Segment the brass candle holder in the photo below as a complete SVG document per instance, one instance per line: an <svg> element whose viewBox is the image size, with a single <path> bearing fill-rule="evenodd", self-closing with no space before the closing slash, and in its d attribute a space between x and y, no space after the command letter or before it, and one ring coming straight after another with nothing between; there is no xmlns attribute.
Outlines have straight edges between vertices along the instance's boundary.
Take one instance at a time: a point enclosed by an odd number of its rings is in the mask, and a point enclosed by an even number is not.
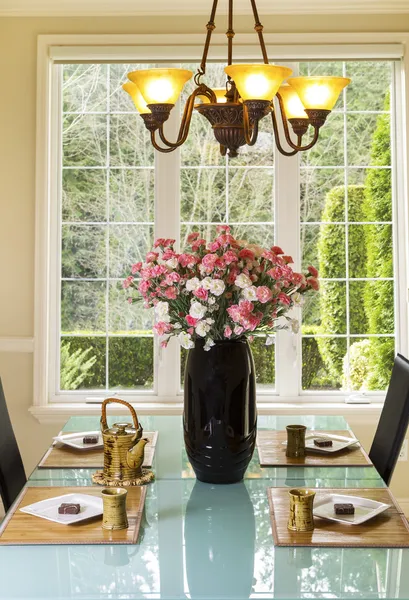
<svg viewBox="0 0 409 600"><path fill-rule="evenodd" d="M102 528L109 530L119 530L128 528L128 522L126 508L127 490L123 488L106 488L101 491L103 502L103 521Z"/></svg>
<svg viewBox="0 0 409 600"><path fill-rule="evenodd" d="M303 458L305 455L305 440L306 426L302 425L289 425L286 427L287 433L287 441L286 456L292 458Z"/></svg>
<svg viewBox="0 0 409 600"><path fill-rule="evenodd" d="M293 489L289 491L290 503L290 512L287 526L290 530L298 532L306 532L314 530L313 507L315 492L310 490L302 489Z"/></svg>

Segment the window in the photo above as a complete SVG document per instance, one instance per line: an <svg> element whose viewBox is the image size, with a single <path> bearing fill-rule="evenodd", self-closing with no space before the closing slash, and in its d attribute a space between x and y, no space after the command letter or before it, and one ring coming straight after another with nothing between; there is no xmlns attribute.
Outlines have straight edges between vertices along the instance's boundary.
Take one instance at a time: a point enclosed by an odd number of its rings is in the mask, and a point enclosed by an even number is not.
<svg viewBox="0 0 409 600"><path fill-rule="evenodd" d="M122 283L132 263L143 259L155 236L177 237L182 248L190 230L200 231L205 238L213 237L217 223L230 223L236 236L264 245L281 244L294 258L297 268L317 265L321 278L320 295L310 297L303 308L300 334L277 333L275 345L266 347L261 337L253 342L260 402L288 397L326 399L354 391L381 392L387 387L395 350L405 351L406 306L402 295L406 287L404 222L399 223L397 197L401 187L396 150L401 142L396 133L399 116L400 62L390 59L339 60L292 61L290 67L302 74L329 74L349 76L353 79L331 114L314 149L290 160L275 152L271 120L263 119L257 146L243 149L233 161L221 156L209 123L197 113L193 116L189 138L178 153L155 156L144 125L121 86L130 70L147 67L145 62L80 63L67 60L53 66L54 114L52 136L61 152L56 154L51 199L51 228L57 228L50 241L50 301L52 306L49 333L49 398L55 402L80 402L117 392L134 400L158 401L175 400L181 389L185 356L176 343L165 352L157 349L151 330L152 315L140 305L128 305ZM209 63L206 83L219 88L224 80L222 61ZM194 83L189 82L168 126L176 132L182 106ZM177 64L194 71L198 64L185 59Z"/></svg>

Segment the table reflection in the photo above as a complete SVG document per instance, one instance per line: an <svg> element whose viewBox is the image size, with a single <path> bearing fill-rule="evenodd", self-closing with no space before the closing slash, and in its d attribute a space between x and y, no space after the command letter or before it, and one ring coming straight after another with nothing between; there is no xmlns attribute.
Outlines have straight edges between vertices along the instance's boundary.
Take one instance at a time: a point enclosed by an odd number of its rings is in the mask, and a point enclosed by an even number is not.
<svg viewBox="0 0 409 600"><path fill-rule="evenodd" d="M185 547L185 560L187 583L191 598L249 598L253 584L255 535L255 520L253 506L246 487L243 482L236 484L217 486L196 482L186 506L184 527Z"/></svg>

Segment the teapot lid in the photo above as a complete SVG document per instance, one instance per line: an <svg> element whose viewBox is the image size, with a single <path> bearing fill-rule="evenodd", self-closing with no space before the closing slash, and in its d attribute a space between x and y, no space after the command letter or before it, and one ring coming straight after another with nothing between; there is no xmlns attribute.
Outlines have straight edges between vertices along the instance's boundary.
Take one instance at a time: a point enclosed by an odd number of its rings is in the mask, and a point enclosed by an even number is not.
<svg viewBox="0 0 409 600"><path fill-rule="evenodd" d="M134 436L137 431L132 423L124 422L122 423L114 423L113 426L106 430L105 429L105 433L112 434L118 436Z"/></svg>

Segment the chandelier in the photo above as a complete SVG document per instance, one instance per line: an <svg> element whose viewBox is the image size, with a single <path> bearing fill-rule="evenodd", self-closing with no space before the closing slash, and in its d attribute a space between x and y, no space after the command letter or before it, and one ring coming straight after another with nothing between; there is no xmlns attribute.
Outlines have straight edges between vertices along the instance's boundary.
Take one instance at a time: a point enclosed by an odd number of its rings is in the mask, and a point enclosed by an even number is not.
<svg viewBox="0 0 409 600"><path fill-rule="evenodd" d="M233 26L233 0L228 0L228 28L226 33L228 46L228 64L224 69L227 76L225 88L210 89L202 80L206 72L206 64L212 33L215 28L215 18L218 0L213 0L201 64L194 78L196 87L187 99L176 141L172 142L167 139L164 132L164 125L180 95L185 84L193 75L193 71L177 68L159 68L133 71L128 74L129 81L121 86L131 97L150 134L152 145L160 152L172 152L186 141L189 131L193 110L197 111L210 122L222 155L237 156L238 148L245 145L252 146L257 142L260 120L270 115L277 149L283 155L290 156L313 147L317 142L320 130L334 106L342 90L351 80L343 77L321 76L291 76L292 70L287 67L269 64L263 33L263 27L260 22L255 0L250 0L264 64L232 64L234 31ZM290 149L284 149L280 139L280 129ZM311 126L311 136L304 145L302 139Z"/></svg>

